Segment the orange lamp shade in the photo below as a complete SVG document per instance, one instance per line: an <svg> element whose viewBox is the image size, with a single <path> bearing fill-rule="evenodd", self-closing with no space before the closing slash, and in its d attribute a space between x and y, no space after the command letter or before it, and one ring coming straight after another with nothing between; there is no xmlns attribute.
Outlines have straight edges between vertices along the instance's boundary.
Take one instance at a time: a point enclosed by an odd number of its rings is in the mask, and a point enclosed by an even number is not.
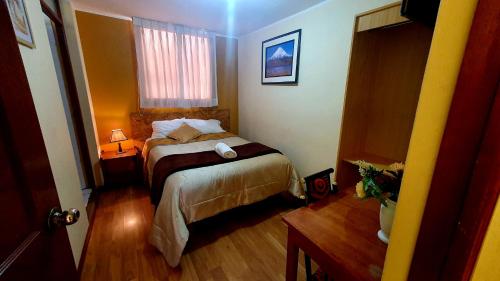
<svg viewBox="0 0 500 281"><path fill-rule="evenodd" d="M118 142L122 141L127 140L127 138L124 134L122 130L123 129L114 129L116 130L112 130L112 133L111 137L110 142Z"/></svg>

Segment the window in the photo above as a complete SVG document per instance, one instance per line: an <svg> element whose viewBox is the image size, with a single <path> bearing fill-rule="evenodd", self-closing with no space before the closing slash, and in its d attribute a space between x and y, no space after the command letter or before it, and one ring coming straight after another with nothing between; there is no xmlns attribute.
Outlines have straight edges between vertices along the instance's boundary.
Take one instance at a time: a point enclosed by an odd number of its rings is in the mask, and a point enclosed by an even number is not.
<svg viewBox="0 0 500 281"><path fill-rule="evenodd" d="M215 34L206 31L173 24L159 22L138 18L133 19L134 27L138 76L141 108L170 107L211 107L217 105L216 66L215 61Z"/></svg>

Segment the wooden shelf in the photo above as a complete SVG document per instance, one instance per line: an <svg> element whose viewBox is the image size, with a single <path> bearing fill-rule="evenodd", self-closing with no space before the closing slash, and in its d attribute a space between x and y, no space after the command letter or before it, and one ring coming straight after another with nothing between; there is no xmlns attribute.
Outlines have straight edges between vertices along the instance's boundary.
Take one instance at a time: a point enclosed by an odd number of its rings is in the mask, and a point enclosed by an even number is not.
<svg viewBox="0 0 500 281"><path fill-rule="evenodd" d="M401 3L395 3L368 13L361 15L357 17L357 32L360 32L383 27L409 22L408 18L401 16L400 9L401 11Z"/></svg>
<svg viewBox="0 0 500 281"><path fill-rule="evenodd" d="M395 160L378 156L374 155L364 155L362 156L354 156L346 157L342 160L345 162L358 166L358 161L361 160L366 162L372 165L379 170L388 169L390 165L396 162L401 162L396 160Z"/></svg>

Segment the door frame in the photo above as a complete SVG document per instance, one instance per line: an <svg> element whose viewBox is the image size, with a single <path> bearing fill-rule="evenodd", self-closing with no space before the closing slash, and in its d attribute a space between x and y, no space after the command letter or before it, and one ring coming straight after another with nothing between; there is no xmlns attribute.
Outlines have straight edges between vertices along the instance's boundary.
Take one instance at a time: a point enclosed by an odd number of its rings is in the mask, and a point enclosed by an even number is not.
<svg viewBox="0 0 500 281"><path fill-rule="evenodd" d="M62 61L68 85L68 102L73 120L75 132L77 138L80 157L82 160L82 168L87 180L88 187L93 189L94 192L96 185L93 171L92 164L88 147L78 94L68 49L67 44L63 20L62 21L61 9L59 1L54 1L57 7L57 11L54 10L42 0L40 0L42 11L48 17L55 23L57 31L55 34L61 49ZM80 258L79 264L77 267L79 277L85 261L88 243L90 239L95 215L95 204L93 197L96 195L92 192L86 209L89 222L89 226Z"/></svg>
<svg viewBox="0 0 500 281"><path fill-rule="evenodd" d="M440 148L420 229L409 274L408 280L469 280L471 276L500 191L500 183L480 179L488 179L493 175L498 174L498 155L490 152L498 150L498 142L491 143L491 137L499 132L490 126L496 122L492 118L498 117L498 105L494 110L495 99L498 104L498 91L500 75L500 3L496 0L479 0L471 28ZM497 163L496 168L494 163L485 163L484 158Z"/></svg>
<svg viewBox="0 0 500 281"><path fill-rule="evenodd" d="M95 189L95 181L85 129L81 109L80 102L74 76L66 39L59 1L54 1L57 7L57 11L54 11L50 6L46 4L44 0L40 0L43 13L51 19L55 23L56 31L55 35L61 49L61 52L64 75L66 76L68 89L67 93L68 99L68 104L72 120L69 120L73 123L76 136L77 144L83 170L86 179L85 182L88 188Z"/></svg>

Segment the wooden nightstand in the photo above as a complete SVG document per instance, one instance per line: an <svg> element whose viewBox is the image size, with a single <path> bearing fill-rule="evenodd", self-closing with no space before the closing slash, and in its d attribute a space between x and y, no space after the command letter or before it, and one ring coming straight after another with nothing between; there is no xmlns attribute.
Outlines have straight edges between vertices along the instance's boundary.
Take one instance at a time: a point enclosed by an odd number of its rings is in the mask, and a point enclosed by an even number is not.
<svg viewBox="0 0 500 281"><path fill-rule="evenodd" d="M140 180L140 174L141 176L139 161L139 153L136 147L128 150L121 154L117 154L116 151L104 152L101 154L101 158L100 160L104 178L104 182L105 186L111 186L124 185L138 183Z"/></svg>

